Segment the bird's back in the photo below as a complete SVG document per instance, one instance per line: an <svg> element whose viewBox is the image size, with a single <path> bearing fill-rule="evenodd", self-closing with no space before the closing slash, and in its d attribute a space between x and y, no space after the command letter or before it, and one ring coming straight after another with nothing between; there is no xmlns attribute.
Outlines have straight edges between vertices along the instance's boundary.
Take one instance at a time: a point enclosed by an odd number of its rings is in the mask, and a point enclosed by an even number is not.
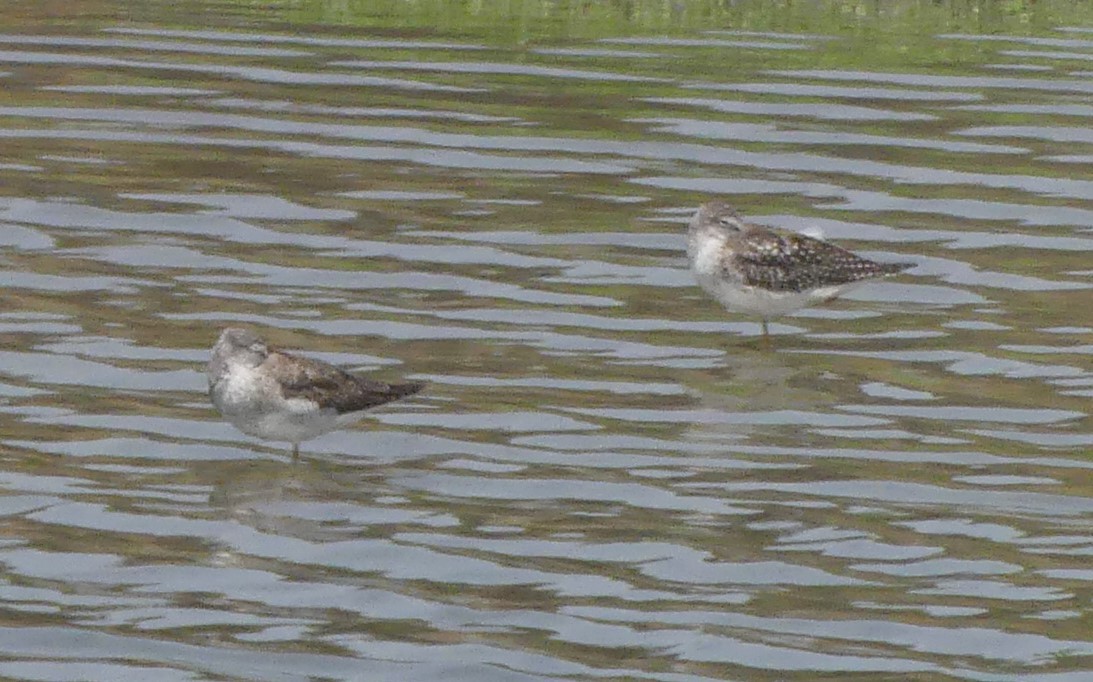
<svg viewBox="0 0 1093 682"><path fill-rule="evenodd" d="M281 386L282 394L285 399L302 398L315 402L321 409L333 409L339 414L359 411L384 404L419 392L425 385L419 382L392 384L354 375L327 363L278 351L272 351L265 364Z"/></svg>
<svg viewBox="0 0 1093 682"><path fill-rule="evenodd" d="M897 273L912 267L912 263L878 263L861 257L832 243L795 233L779 233L763 227L749 225L726 257L726 269L736 272L744 284L774 291L801 292L819 288L834 287Z"/></svg>

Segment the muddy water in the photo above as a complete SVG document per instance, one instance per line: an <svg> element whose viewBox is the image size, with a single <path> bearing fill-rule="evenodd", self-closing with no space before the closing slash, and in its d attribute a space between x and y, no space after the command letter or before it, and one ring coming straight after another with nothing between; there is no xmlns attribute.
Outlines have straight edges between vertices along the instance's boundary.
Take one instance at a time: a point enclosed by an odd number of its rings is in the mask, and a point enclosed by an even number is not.
<svg viewBox="0 0 1093 682"><path fill-rule="evenodd" d="M924 48L959 60L903 60L848 34L696 31L498 44L487 35L408 24L405 32L298 23L274 13L196 31L175 11L129 23L106 11L60 25L42 5L16 4L0 37L0 529L0 677L33 680L547 680L1080 680L1091 669L1093 339L1092 34L1060 25L1033 36L931 33ZM872 258L915 262L909 273L774 323L771 349L759 345L757 321L727 314L695 288L683 257L682 227L697 203L721 196L763 225L819 232ZM428 380L429 390L354 427L307 443L297 465L282 446L249 439L218 419L205 398L203 364L220 327L250 325L278 344L382 378Z"/></svg>

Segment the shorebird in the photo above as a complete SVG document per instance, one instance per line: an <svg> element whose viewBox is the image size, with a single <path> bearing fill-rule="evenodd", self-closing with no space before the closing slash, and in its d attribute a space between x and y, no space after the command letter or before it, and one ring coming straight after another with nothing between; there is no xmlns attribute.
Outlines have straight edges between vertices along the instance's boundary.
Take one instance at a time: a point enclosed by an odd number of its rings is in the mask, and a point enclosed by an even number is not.
<svg viewBox="0 0 1093 682"><path fill-rule="evenodd" d="M768 337L768 321L816 303L829 301L869 280L892 275L912 267L914 263L876 263L828 242L796 233L780 233L764 227L748 223L727 203L715 200L701 205L688 224L687 249L691 269L700 285L728 310L758 316L761 320L764 340Z"/></svg>
<svg viewBox="0 0 1093 682"><path fill-rule="evenodd" d="M267 440L291 442L293 460L298 459L300 443L357 421L363 417L365 410L417 393L425 385L421 383L389 384L353 375L325 362L299 356L268 346L262 338L243 328L225 328L216 343L206 370L211 400L222 416L243 433Z"/></svg>

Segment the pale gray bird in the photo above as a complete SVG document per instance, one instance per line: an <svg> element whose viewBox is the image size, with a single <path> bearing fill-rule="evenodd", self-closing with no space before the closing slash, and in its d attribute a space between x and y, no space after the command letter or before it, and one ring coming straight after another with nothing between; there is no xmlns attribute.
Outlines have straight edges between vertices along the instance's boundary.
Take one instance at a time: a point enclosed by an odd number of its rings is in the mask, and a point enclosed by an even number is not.
<svg viewBox="0 0 1093 682"><path fill-rule="evenodd" d="M687 249L691 269L700 285L729 311L749 314L761 318L764 338L768 333L768 321L813 304L829 301L869 280L892 275L912 267L914 263L876 263L828 242L796 233L782 233L746 222L727 203L715 200L701 205L688 224Z"/></svg>
<svg viewBox="0 0 1093 682"><path fill-rule="evenodd" d="M328 363L291 354L268 346L263 339L248 330L237 328L225 328L216 343L206 370L211 401L223 417L244 433L268 440L292 443L293 460L298 458L300 443L357 421L363 417L365 410L417 393L425 385L421 383L390 384L350 374Z"/></svg>

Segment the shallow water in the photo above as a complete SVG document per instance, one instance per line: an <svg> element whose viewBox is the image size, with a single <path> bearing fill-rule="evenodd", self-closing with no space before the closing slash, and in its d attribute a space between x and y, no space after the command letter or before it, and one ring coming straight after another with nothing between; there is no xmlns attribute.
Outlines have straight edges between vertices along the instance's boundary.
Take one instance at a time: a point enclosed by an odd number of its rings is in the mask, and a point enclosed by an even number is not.
<svg viewBox="0 0 1093 682"><path fill-rule="evenodd" d="M0 8L0 263L0 485L1 677L30 680L208 679L607 680L1080 680L1093 668L1090 600L1093 503L1093 316L1090 29L1073 25L1005 25L988 36L950 25L914 39L904 57L850 30L644 31L578 26L517 42L467 21L377 14L371 27L330 16L199 2L122 17L110 2L82 19L56 24L43 3ZM915 262L912 271L772 324L772 348L760 346L756 321L725 313L694 285L683 256L682 227L698 203L716 194L762 224L819 233L874 259ZM248 324L278 344L385 379L427 379L428 390L353 427L307 443L297 465L282 446L247 438L217 418L206 398L203 365L220 327Z"/></svg>

